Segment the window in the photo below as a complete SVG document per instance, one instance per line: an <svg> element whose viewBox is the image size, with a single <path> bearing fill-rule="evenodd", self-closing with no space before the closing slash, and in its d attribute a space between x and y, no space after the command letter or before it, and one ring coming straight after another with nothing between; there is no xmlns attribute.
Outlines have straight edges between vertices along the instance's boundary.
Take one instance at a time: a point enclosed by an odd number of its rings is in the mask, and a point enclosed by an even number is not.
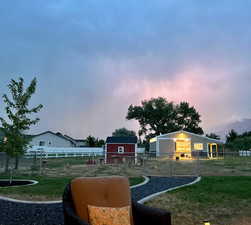
<svg viewBox="0 0 251 225"><path fill-rule="evenodd" d="M124 153L124 146L119 146L118 149L118 153Z"/></svg>
<svg viewBox="0 0 251 225"><path fill-rule="evenodd" d="M45 146L45 141L40 141L39 144L39 146Z"/></svg>
<svg viewBox="0 0 251 225"><path fill-rule="evenodd" d="M194 150L203 150L203 143L194 143Z"/></svg>

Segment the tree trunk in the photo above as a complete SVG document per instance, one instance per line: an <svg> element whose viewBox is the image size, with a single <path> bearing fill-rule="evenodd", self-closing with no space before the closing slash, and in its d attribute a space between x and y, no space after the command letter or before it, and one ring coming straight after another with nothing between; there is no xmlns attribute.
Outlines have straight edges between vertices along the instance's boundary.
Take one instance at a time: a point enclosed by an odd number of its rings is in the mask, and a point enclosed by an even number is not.
<svg viewBox="0 0 251 225"><path fill-rule="evenodd" d="M5 162L5 172L7 173L9 170L9 166L10 158L6 153Z"/></svg>
<svg viewBox="0 0 251 225"><path fill-rule="evenodd" d="M15 159L15 170L18 170L19 164L19 156L16 156Z"/></svg>

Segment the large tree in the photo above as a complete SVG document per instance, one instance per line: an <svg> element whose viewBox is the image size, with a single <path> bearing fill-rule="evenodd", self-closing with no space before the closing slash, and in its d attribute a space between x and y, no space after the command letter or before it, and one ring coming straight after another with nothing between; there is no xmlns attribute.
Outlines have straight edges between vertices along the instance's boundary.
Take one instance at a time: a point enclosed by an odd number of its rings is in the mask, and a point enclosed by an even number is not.
<svg viewBox="0 0 251 225"><path fill-rule="evenodd" d="M116 129L112 134L112 136L119 136L123 137L128 136L136 136L136 135L135 131L126 129L127 128L118 128L120 129Z"/></svg>
<svg viewBox="0 0 251 225"><path fill-rule="evenodd" d="M6 94L3 95L3 100L6 106L5 110L8 120L7 120L0 116L0 122L1 122L5 138L1 143L1 149L5 152L7 156L6 158L5 171L9 171L9 159L15 157L16 159L15 168L18 169L18 158L25 153L25 151L28 146L30 140L25 133L29 129L31 125L35 125L39 120L39 118L35 118L33 119L29 117L30 114L37 113L43 107L40 103L37 107L29 107L29 104L31 97L35 92L37 82L35 77L30 84L25 90L24 86L24 82L23 78L19 78L17 81L13 79L10 82L8 86L11 96L11 98Z"/></svg>
<svg viewBox="0 0 251 225"><path fill-rule="evenodd" d="M201 127L199 127L199 123L201 122L200 117L200 115L193 106L189 106L189 103L187 102L182 102L176 106L177 116L176 114L177 118L178 128L183 130L188 131L199 134L203 134L204 133Z"/></svg>
<svg viewBox="0 0 251 225"><path fill-rule="evenodd" d="M203 131L199 124L201 122L199 113L195 109L194 107L190 107L188 102L182 102L176 105L172 102L168 102L166 98L160 97L156 98L152 98L149 100L145 100L141 102L141 106L137 106L129 105L128 112L126 117L128 120L135 119L139 121L140 127L139 133L140 137L143 133L147 138L161 134L176 131L181 129L199 134L203 134Z"/></svg>

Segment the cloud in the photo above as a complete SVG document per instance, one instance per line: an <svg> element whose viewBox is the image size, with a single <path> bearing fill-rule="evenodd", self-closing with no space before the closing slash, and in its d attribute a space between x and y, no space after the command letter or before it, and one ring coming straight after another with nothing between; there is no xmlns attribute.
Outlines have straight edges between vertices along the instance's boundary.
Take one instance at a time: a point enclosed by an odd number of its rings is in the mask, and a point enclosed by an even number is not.
<svg viewBox="0 0 251 225"><path fill-rule="evenodd" d="M32 104L43 103L45 107L40 114L41 122L32 132L37 132L49 129L61 131L77 137L83 137L91 133L96 136L105 137L111 134L114 129L125 126L137 129L137 123L125 120L127 109L130 104L140 104L141 100L153 97L162 96L176 102L186 99L202 113L203 127L210 129L220 123L224 123L233 118L250 118L251 105L248 103L251 96L249 89L251 79L250 72L250 50L251 32L249 27L251 3L247 1L239 2L233 1L161 1L130 0L125 2L98 0L80 1L41 1L37 1L6 1L1 5L0 14L0 33L1 37L0 48L0 94L7 92L6 86L10 78L15 78L21 75L28 81L37 75L38 81L38 89ZM4 107L1 103L0 108L1 115Z"/></svg>

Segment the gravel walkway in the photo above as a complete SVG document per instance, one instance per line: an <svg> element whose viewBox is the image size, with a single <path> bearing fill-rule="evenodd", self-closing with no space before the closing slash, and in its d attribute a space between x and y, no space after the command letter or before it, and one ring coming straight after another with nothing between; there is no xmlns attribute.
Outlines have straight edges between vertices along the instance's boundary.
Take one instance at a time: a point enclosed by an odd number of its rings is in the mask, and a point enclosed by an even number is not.
<svg viewBox="0 0 251 225"><path fill-rule="evenodd" d="M155 193L159 192L178 186L190 183L194 181L197 177L158 177L152 176L154 177L149 177L150 179L150 181L146 184L142 186L140 186L136 188L131 189L132 194L132 198L137 201L138 201L146 197Z"/></svg>
<svg viewBox="0 0 251 225"><path fill-rule="evenodd" d="M63 212L61 203L51 204L37 204L17 203L4 200L0 200L0 225L63 225ZM151 194L165 190L174 187L189 183L195 180L197 177L150 177L150 181L146 184L142 186L131 189L133 199L137 200L137 201Z"/></svg>

